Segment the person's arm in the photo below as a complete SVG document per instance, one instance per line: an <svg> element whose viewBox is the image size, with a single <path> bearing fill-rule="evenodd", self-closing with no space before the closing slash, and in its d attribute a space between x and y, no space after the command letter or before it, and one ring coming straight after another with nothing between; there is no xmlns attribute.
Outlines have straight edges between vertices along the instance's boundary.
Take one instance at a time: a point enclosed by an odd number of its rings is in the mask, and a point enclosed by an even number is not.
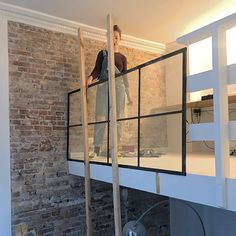
<svg viewBox="0 0 236 236"><path fill-rule="evenodd" d="M127 104L130 105L134 104L133 103L133 102L130 95L129 88L127 87L125 87L125 91L127 96L128 102Z"/></svg>
<svg viewBox="0 0 236 236"><path fill-rule="evenodd" d="M126 74L122 77L124 77L123 79L125 87L125 92L127 96L128 101L128 105L131 105L133 102L130 95L129 84L128 77L127 79L127 74ZM126 72L127 70L127 60L125 56L124 55L123 64L124 67L123 72Z"/></svg>
<svg viewBox="0 0 236 236"><path fill-rule="evenodd" d="M103 53L104 52L100 51L97 56L97 57L94 69L93 70L89 76L87 78L87 85L91 84L93 80L94 80L100 76L102 66L103 58Z"/></svg>

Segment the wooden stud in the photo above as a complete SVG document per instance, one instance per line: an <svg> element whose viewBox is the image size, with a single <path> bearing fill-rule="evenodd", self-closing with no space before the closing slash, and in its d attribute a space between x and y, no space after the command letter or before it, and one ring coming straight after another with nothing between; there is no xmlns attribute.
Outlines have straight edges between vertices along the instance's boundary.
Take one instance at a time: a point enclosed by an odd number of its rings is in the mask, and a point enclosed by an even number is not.
<svg viewBox="0 0 236 236"><path fill-rule="evenodd" d="M110 115L111 123L111 145L112 165L112 169L113 191L113 199L114 209L115 231L115 235L117 236L121 236L121 219L120 198L119 177L119 173L117 155L117 121L116 98L116 93L115 74L114 51L113 35L114 35L113 31L113 27L112 18L110 14L107 17L107 29L108 55L108 59L109 81L109 97L111 108L111 117Z"/></svg>
<svg viewBox="0 0 236 236"><path fill-rule="evenodd" d="M88 132L88 122L87 101L87 86L85 72L85 66L84 51L83 32L81 28L78 30L79 48L79 52L80 74L81 95L82 109L82 116L83 138L84 155L85 175L85 187L86 209L86 218L87 236L91 236L92 235L92 231L91 210L91 194L90 173L89 153Z"/></svg>

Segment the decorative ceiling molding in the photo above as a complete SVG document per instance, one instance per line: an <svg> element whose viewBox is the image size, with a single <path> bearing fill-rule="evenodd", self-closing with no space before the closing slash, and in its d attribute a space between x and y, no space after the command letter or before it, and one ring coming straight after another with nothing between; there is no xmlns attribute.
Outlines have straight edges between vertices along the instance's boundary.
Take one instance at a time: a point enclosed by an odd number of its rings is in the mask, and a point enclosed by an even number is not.
<svg viewBox="0 0 236 236"><path fill-rule="evenodd" d="M27 24L47 29L64 33L72 34L73 35L77 35L78 28L82 27L84 31L84 37L92 39L106 42L106 30L100 28L94 27L80 23L53 16L36 11L0 2L0 16L5 17L9 20ZM165 45L163 44L150 41L142 39L127 35L122 35L122 45L128 47L160 54L165 54Z"/></svg>
<svg viewBox="0 0 236 236"><path fill-rule="evenodd" d="M185 47L187 46L182 44L175 42L177 41L172 41L174 42L171 42L167 44L166 43L166 48L165 52L168 53L178 50L184 47Z"/></svg>

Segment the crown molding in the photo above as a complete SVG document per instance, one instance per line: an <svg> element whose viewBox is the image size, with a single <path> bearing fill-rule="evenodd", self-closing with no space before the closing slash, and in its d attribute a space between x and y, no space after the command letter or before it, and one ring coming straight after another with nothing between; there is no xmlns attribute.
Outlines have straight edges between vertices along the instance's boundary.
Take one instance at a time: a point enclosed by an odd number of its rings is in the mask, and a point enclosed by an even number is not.
<svg viewBox="0 0 236 236"><path fill-rule="evenodd" d="M167 44L166 45L166 53L174 52L175 51L180 49L184 47L186 47L186 45L181 44L175 41L174 41L172 42L171 42Z"/></svg>
<svg viewBox="0 0 236 236"><path fill-rule="evenodd" d="M29 9L24 8L9 4L0 2L0 15L8 20L27 24L51 30L74 35L77 35L78 31L78 28L83 28L84 32L84 37L91 39L102 41L106 42L106 30L77 22L68 20L43 13ZM127 35L122 35L121 45L128 47L146 51L160 54L164 54L165 50L165 45L163 44L150 41L142 39Z"/></svg>

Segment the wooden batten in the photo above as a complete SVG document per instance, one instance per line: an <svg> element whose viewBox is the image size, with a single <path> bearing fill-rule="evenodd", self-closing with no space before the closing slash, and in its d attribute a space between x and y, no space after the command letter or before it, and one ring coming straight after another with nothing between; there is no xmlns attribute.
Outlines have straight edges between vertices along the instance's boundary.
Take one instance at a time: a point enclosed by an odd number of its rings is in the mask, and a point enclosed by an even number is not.
<svg viewBox="0 0 236 236"><path fill-rule="evenodd" d="M111 108L111 144L112 166L112 171L113 193L114 214L115 224L115 235L117 236L121 236L121 218L120 199L119 176L118 164L117 155L117 146L118 148L117 139L117 119L116 102L115 71L114 54L113 31L113 27L112 18L110 14L107 17L107 25L108 35L107 33L108 41L108 56L109 78L109 96Z"/></svg>
<svg viewBox="0 0 236 236"><path fill-rule="evenodd" d="M86 218L87 236L91 236L92 234L92 230L91 211L91 194L90 173L89 153L88 132L88 122L87 101L87 91L86 93L87 88L85 72L85 68L84 49L83 32L81 28L78 30L79 48L80 77L81 93L82 116L83 138L84 155L85 173L85 188L86 210Z"/></svg>

